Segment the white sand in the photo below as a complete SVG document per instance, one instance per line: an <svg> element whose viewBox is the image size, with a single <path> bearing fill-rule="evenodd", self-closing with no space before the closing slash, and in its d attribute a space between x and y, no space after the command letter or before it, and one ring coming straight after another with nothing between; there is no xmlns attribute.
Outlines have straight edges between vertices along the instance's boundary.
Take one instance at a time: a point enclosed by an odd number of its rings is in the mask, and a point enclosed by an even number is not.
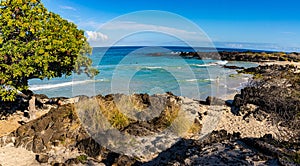
<svg viewBox="0 0 300 166"><path fill-rule="evenodd" d="M235 115L231 113L230 108L228 108L223 112L223 116L221 117L217 127L216 130L220 130L224 129L225 130L229 133L238 132L240 132L242 137L252 137L256 138L261 137L266 134L278 135L277 134L278 130L277 128L266 121L261 121L263 122L258 121L254 118L253 117L249 118L249 122L247 123L244 119L243 121L243 116L235 116Z"/></svg>
<svg viewBox="0 0 300 166"><path fill-rule="evenodd" d="M27 149L21 148L16 148L12 146L6 146L0 148L0 164L3 166L40 166L40 165L35 159L35 154L32 152L25 150Z"/></svg>
<svg viewBox="0 0 300 166"><path fill-rule="evenodd" d="M300 67L300 62L296 62L282 61L275 61L273 62L258 62L259 65L271 65L275 64L280 65L294 65Z"/></svg>

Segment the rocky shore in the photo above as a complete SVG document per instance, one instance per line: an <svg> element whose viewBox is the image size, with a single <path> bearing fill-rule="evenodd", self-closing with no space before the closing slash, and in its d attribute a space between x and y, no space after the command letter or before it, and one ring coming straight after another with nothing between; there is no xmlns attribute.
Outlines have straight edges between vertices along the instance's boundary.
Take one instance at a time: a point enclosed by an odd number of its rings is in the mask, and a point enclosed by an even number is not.
<svg viewBox="0 0 300 166"><path fill-rule="evenodd" d="M80 96L72 98L49 98L44 95L33 94L35 107L32 111L29 104L31 97L20 96L14 103L1 103L0 138L0 165L7 165L206 165L296 165L300 163L299 128L299 89L299 69L294 66L284 66L273 65L239 70L244 73L250 73L254 75L254 80L230 101L226 101L213 97L208 97L205 102L176 96L170 93L150 96L146 94L125 95L119 94L92 97Z"/></svg>
<svg viewBox="0 0 300 166"><path fill-rule="evenodd" d="M241 52L232 52L221 51L217 52L181 52L179 55L186 58L208 59L215 59L231 61L239 61L260 62L266 62L287 61L300 62L300 58L299 53L294 53L274 52L253 52L249 51Z"/></svg>

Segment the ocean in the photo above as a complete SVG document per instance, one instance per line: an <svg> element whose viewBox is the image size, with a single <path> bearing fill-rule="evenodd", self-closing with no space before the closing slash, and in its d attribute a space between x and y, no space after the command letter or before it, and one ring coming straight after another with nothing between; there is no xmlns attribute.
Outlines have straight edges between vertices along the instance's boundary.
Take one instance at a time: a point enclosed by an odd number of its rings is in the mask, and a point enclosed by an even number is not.
<svg viewBox="0 0 300 166"><path fill-rule="evenodd" d="M74 74L70 76L48 80L33 79L29 80L29 89L38 94L44 94L50 97L72 97L80 95L94 96L99 94L104 95L115 93L131 94L136 93L161 94L168 92L178 95L196 99L204 99L208 96L212 96L223 97L227 95L238 91L247 84L251 76L238 74L235 70L222 68L224 64L245 67L254 67L258 64L247 62L224 61L208 59L204 60L188 58L183 58L179 56L179 52L189 52L193 51L212 52L217 49L208 48L172 47L123 47L115 47L107 48L101 47L93 48L93 52L90 57L93 61L93 66L97 68L100 72L95 78L91 79L83 74L80 75ZM244 50L221 48L217 51L246 51Z"/></svg>

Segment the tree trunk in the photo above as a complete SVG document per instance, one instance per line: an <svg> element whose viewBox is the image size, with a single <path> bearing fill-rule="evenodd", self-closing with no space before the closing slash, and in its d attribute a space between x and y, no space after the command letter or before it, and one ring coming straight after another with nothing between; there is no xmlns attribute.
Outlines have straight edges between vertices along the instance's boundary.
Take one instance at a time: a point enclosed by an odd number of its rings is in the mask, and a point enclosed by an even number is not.
<svg viewBox="0 0 300 166"><path fill-rule="evenodd" d="M36 97L34 96L33 95L29 101L29 107L28 108L30 119L35 118L35 110L36 112L35 103Z"/></svg>

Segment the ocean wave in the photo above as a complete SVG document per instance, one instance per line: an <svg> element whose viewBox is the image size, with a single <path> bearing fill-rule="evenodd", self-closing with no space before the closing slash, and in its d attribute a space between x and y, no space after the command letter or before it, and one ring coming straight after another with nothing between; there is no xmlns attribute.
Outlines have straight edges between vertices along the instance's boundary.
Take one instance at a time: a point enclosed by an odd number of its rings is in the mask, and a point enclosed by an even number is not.
<svg viewBox="0 0 300 166"><path fill-rule="evenodd" d="M216 61L218 62L214 62L203 64L191 64L191 66L202 67L214 66L219 65L225 65L229 62L227 61Z"/></svg>
<svg viewBox="0 0 300 166"><path fill-rule="evenodd" d="M191 64L191 66L202 67L214 66L218 64L213 63L209 63L207 64Z"/></svg>
<svg viewBox="0 0 300 166"><path fill-rule="evenodd" d="M47 84L35 85L31 85L29 89L33 91L37 90L52 89L57 88L70 86L74 85L83 84L94 82L100 82L105 81L104 79L101 79L97 80L92 80L76 81L66 82L55 84Z"/></svg>
<svg viewBox="0 0 300 166"><path fill-rule="evenodd" d="M217 80L218 79L214 79L208 78L210 79L203 79L206 81L211 81L212 82Z"/></svg>
<svg viewBox="0 0 300 166"><path fill-rule="evenodd" d="M178 52L173 52L173 51L169 54L174 55L179 55L181 53L177 51Z"/></svg>
<svg viewBox="0 0 300 166"><path fill-rule="evenodd" d="M184 79L186 80L182 80L182 82L207 82L216 81L213 79Z"/></svg>
<svg viewBox="0 0 300 166"><path fill-rule="evenodd" d="M215 62L215 64L220 65L225 65L229 62L225 60L226 61L219 61Z"/></svg>
<svg viewBox="0 0 300 166"><path fill-rule="evenodd" d="M146 67L142 67L142 69L154 70L158 69L162 69L162 67L154 66L148 66Z"/></svg>
<svg viewBox="0 0 300 166"><path fill-rule="evenodd" d="M184 81L190 82L194 82L199 80L196 79L188 79Z"/></svg>

